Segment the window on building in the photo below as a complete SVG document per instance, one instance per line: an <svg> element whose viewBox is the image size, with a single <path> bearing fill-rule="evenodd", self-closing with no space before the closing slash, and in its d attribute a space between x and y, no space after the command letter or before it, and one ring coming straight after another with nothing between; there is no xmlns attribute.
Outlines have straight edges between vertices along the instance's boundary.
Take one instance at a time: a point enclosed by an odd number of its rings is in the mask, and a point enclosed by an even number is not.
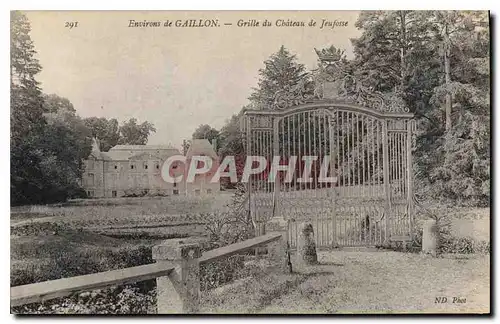
<svg viewBox="0 0 500 324"><path fill-rule="evenodd" d="M175 181L173 184L174 189L176 186L177 188L177 183Z"/></svg>
<svg viewBox="0 0 500 324"><path fill-rule="evenodd" d="M134 169L134 165L132 163L130 166L131 169Z"/></svg>
<svg viewBox="0 0 500 324"><path fill-rule="evenodd" d="M114 165L114 169L117 169L119 167L116 165Z"/></svg>
<svg viewBox="0 0 500 324"><path fill-rule="evenodd" d="M179 190L175 189L173 191L173 195L178 195L179 194Z"/></svg>
<svg viewBox="0 0 500 324"><path fill-rule="evenodd" d="M159 164L157 162L156 167L156 169L159 169Z"/></svg>
<svg viewBox="0 0 500 324"><path fill-rule="evenodd" d="M95 184L95 178L94 173L88 173L88 185L90 186L94 186Z"/></svg>
<svg viewBox="0 0 500 324"><path fill-rule="evenodd" d="M143 169L148 169L148 165L146 161L143 166L145 168Z"/></svg>
<svg viewBox="0 0 500 324"><path fill-rule="evenodd" d="M115 197L113 198L117 197L117 191L112 191L112 197Z"/></svg>
<svg viewBox="0 0 500 324"><path fill-rule="evenodd" d="M87 191L87 196L90 197L94 197L94 191L90 190L91 191Z"/></svg>

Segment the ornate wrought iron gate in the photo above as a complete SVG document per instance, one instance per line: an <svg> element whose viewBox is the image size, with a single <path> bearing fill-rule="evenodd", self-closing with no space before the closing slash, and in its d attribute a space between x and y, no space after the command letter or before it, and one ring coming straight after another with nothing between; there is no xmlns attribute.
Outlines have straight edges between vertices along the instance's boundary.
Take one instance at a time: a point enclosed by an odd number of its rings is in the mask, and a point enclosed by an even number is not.
<svg viewBox="0 0 500 324"><path fill-rule="evenodd" d="M412 138L414 127L413 114L406 112L400 101L389 100L381 94L367 91L349 75L340 74L341 78L317 78L320 90L309 96L305 95L308 91L303 83L286 93L287 99L277 94L274 106L267 109L245 111L244 127L246 138L247 155L264 156L268 162L265 172L251 177L248 186L250 211L259 235L265 234L265 223L273 217L282 217L288 221L290 246L295 246L297 238L297 223L304 221L311 222L315 232L316 244L320 247L383 245L391 240L409 240L412 234ZM325 69L319 73L339 76L338 67L331 68L337 57L331 53L318 53ZM288 165L289 179L283 171L273 179L269 179L273 157L276 165ZM345 80L350 80L354 91L348 91Z"/></svg>

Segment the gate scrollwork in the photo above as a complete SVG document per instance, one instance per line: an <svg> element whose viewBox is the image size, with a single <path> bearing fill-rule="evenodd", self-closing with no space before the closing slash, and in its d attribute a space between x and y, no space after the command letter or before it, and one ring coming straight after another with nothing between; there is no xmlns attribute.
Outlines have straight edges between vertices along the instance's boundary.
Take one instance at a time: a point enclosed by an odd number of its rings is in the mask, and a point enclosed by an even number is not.
<svg viewBox="0 0 500 324"><path fill-rule="evenodd" d="M327 49L319 50L315 49L319 59L318 68L311 74L307 74L303 75L296 85L285 87L276 92L271 106L264 109L277 110L284 110L288 108L317 100L330 99L359 105L365 107L384 112L408 112L408 109L398 90L388 93L383 93L375 90L364 82L362 76L358 73L349 71L345 61L344 51L336 49L333 46Z"/></svg>

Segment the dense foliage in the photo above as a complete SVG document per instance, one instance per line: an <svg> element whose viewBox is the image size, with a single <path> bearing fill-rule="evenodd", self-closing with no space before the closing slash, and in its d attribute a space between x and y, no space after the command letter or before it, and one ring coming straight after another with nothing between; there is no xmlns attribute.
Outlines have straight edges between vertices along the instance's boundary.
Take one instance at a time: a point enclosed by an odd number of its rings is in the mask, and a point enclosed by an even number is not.
<svg viewBox="0 0 500 324"><path fill-rule="evenodd" d="M390 12L363 12L355 25L363 30L361 37L353 41L355 56L352 64L367 75L367 80L375 89L382 91L398 89L417 119L419 132L415 154L416 160L415 168L418 182L417 191L424 196L454 201L459 204L480 205L489 205L490 189L490 111L489 34L487 13L435 11L394 11Z"/></svg>
<svg viewBox="0 0 500 324"><path fill-rule="evenodd" d="M278 91L287 91L292 89L303 79L307 79L309 75L304 65L297 62L296 56L292 54L282 45L277 52L271 55L269 59L264 62L264 68L259 70L259 76L258 87L253 89L253 91L249 98L252 106L258 109L264 107L268 107L274 104L276 98L275 97Z"/></svg>
<svg viewBox="0 0 500 324"><path fill-rule="evenodd" d="M431 198L462 205L489 206L490 192L490 117L489 18L486 12L416 11L363 11L355 25L363 32L359 38L352 39L354 58L342 62L344 70L352 73L367 86L377 91L398 93L415 116L418 129L414 153L417 194L423 198ZM264 68L260 70L258 86L251 94L248 108L257 108L272 105L276 92L294 88L302 78L309 82L311 76L289 51L283 46L264 63ZM219 133L219 154L223 157L230 154L237 155L243 151L243 137L238 125L241 112L227 121Z"/></svg>

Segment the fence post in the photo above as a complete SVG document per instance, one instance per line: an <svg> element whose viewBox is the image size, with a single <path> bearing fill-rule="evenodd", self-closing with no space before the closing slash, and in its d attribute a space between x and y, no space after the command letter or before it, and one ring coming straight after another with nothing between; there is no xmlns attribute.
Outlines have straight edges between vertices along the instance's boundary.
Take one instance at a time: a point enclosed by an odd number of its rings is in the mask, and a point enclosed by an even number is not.
<svg viewBox="0 0 500 324"><path fill-rule="evenodd" d="M200 244L192 243L187 244L180 241L171 242L167 241L152 248L152 258L157 262L171 262L176 263L176 268L172 271L168 277L157 277L157 314L184 313L196 313L199 309L199 292L200 286L199 263L197 259L201 256Z"/></svg>

